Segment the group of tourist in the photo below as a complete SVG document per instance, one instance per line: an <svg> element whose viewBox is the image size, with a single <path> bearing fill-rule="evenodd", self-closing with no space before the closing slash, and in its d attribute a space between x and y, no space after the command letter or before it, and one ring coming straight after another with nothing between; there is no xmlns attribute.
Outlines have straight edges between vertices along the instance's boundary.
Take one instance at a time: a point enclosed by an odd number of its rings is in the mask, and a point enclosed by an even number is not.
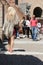
<svg viewBox="0 0 43 65"><path fill-rule="evenodd" d="M31 38L35 41L39 40L38 39L38 36L40 31L41 25L40 21L37 20L35 16L34 14L30 20L30 17L29 16L23 17L20 23L22 27L24 37L26 34L29 39L29 35L31 34Z"/></svg>

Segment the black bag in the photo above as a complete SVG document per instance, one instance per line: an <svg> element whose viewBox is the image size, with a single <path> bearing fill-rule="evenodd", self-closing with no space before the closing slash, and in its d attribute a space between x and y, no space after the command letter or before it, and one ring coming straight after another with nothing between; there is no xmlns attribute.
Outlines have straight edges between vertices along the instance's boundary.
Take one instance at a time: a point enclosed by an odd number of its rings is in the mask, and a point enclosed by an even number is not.
<svg viewBox="0 0 43 65"><path fill-rule="evenodd" d="M26 26L26 21L24 20L22 24L25 26Z"/></svg>
<svg viewBox="0 0 43 65"><path fill-rule="evenodd" d="M17 23L14 27L14 29L19 29L19 25Z"/></svg>

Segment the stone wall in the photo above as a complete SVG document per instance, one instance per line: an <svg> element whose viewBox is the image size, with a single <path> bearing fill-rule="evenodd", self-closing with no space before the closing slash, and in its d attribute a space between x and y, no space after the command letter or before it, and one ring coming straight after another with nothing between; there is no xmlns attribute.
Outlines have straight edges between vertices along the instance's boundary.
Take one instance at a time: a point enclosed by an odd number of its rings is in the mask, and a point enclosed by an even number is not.
<svg viewBox="0 0 43 65"><path fill-rule="evenodd" d="M36 7L40 7L42 10L42 15L41 15L43 18L43 0L24 0L25 3L29 3L31 5L30 12L31 17L33 14L33 12ZM19 2L19 4L23 2L22 0L18 0Z"/></svg>

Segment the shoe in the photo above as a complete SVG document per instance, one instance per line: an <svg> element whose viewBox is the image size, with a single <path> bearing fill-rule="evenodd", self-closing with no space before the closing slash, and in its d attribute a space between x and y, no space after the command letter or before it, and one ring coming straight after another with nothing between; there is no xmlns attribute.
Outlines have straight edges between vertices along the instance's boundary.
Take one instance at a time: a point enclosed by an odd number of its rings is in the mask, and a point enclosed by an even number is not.
<svg viewBox="0 0 43 65"><path fill-rule="evenodd" d="M20 37L17 37L18 40Z"/></svg>
<svg viewBox="0 0 43 65"><path fill-rule="evenodd" d="M23 35L23 39L24 38L27 36Z"/></svg>
<svg viewBox="0 0 43 65"><path fill-rule="evenodd" d="M33 41L40 41L37 39L33 39Z"/></svg>

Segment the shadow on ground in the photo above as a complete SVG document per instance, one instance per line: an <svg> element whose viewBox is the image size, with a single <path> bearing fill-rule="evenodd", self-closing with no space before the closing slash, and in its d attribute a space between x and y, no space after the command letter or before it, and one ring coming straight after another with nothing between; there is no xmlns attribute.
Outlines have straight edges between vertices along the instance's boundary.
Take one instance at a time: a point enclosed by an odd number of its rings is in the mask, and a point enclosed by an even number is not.
<svg viewBox="0 0 43 65"><path fill-rule="evenodd" d="M18 51L25 52L25 50L23 49L18 49L13 51L16 51L14 52Z"/></svg>
<svg viewBox="0 0 43 65"><path fill-rule="evenodd" d="M43 62L39 59L31 55L10 55L0 54L0 65L43 65Z"/></svg>

